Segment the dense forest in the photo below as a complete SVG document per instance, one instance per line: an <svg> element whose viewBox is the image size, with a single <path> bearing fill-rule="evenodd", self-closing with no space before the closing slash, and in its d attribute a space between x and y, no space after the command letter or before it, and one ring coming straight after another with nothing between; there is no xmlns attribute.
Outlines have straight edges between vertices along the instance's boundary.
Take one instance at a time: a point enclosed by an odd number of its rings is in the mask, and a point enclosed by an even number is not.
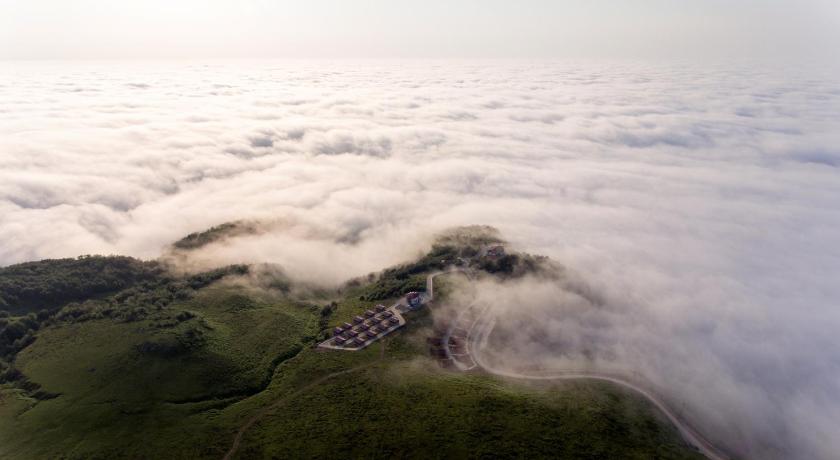
<svg viewBox="0 0 840 460"><path fill-rule="evenodd" d="M114 256L82 256L77 258L59 259L51 259L24 263L0 268L0 310L5 310L12 314L23 314L45 310L53 310L69 303L115 292L141 282L153 280L162 277L165 270L156 262L145 262L128 257Z"/></svg>

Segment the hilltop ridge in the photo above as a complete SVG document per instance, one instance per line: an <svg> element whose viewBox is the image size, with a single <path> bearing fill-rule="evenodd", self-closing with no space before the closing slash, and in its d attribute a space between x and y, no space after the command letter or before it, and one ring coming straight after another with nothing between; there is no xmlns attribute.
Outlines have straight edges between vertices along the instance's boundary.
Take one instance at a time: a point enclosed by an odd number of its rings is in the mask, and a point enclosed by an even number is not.
<svg viewBox="0 0 840 460"><path fill-rule="evenodd" d="M410 291L425 289L426 276L442 268L466 263L472 271L503 280L528 274L552 276L560 266L545 258L518 253L506 247L498 232L488 227L468 227L443 233L427 253L415 260L352 280L333 290L308 290L300 297L295 289L278 289L261 277L288 283L281 271L267 270L259 264L228 266L190 275L168 271L166 262L97 256L26 263L0 269L0 341L0 457L18 459L51 457L76 458L150 457L187 458L222 458L237 438L239 444L233 455L238 458L312 457L329 455L337 449L351 457L375 458L448 456L477 458L504 452L525 457L699 458L643 399L608 385L577 383L535 386L509 383L481 373L458 373L439 368L425 343L434 333L436 315L444 315L447 295L459 286L457 276L442 281L432 305L408 314L407 327L357 353L329 353L314 347L329 334L332 326L357 316L376 302L388 302ZM189 238L191 251L230 236L230 226ZM507 248L488 258L481 254L496 246ZM401 428L395 433L391 420L401 420Z"/></svg>

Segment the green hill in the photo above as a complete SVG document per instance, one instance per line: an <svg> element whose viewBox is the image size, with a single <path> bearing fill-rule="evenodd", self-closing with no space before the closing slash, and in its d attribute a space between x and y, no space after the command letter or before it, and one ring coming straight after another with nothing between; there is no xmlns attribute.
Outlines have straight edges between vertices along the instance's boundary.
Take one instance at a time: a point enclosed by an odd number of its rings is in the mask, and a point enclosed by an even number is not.
<svg viewBox="0 0 840 460"><path fill-rule="evenodd" d="M340 289L294 297L295 290L265 290L248 284L255 268L235 266L193 275L173 275L154 262L102 257L38 262L0 269L0 292L6 302L0 320L0 338L5 337L0 373L0 458L20 459L41 458L222 458L242 432L235 458L312 458L337 455L349 458L700 458L646 401L607 384L587 383L539 386L506 383L491 376L443 371L426 354L425 340L431 329L434 307L408 314L409 326L362 352L331 352L313 348L332 326L361 312L373 302L389 302L406 291L421 288L426 274L477 248L450 241L439 245L418 261L352 281Z"/></svg>

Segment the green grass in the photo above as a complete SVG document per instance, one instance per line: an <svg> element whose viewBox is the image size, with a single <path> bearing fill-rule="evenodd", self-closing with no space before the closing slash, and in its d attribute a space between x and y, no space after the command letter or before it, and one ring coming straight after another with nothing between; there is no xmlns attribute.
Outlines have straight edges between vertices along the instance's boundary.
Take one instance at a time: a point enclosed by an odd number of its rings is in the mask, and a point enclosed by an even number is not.
<svg viewBox="0 0 840 460"><path fill-rule="evenodd" d="M247 420L269 407L274 407L245 434L237 458L310 458L332 456L351 458L561 458L700 459L646 401L608 384L587 382L540 386L509 383L490 376L443 371L426 355L425 338L431 334L436 309L427 308L406 314L407 326L359 353L313 349L325 326L346 322L379 302L390 306L396 299L362 300L380 295L387 281L351 286L317 301L336 301L331 314L322 322L322 307L274 293L217 283L199 289L193 296L168 303L131 322L119 316L75 322L55 321L37 331L34 341L15 355L14 366L52 398L39 400L10 382L0 386L0 459L221 458L231 445L234 435ZM436 304L452 292L461 275L438 277ZM412 284L424 283L425 274L408 265L392 272ZM314 384L340 371L352 372ZM423 262L433 267L435 258Z"/></svg>
<svg viewBox="0 0 840 460"><path fill-rule="evenodd" d="M339 454L347 458L559 458L700 459L656 413L649 403L639 397L607 384L591 383L533 386L514 385L489 376L446 372L423 355L424 340L432 321L428 309L417 312L403 331L360 353L326 352L307 350L284 366L266 392L229 408L228 414L235 413L239 423L273 403L280 403L279 407L260 420L245 436L237 458L315 458ZM287 397L316 378L365 363L371 365L354 373L342 375L310 389L294 398ZM381 346L386 346L387 354L380 360Z"/></svg>
<svg viewBox="0 0 840 460"><path fill-rule="evenodd" d="M239 458L322 458L340 453L345 458L481 458L492 457L515 458L698 458L683 445L674 431L657 419L647 402L607 385L589 384L566 385L545 391L509 386L489 377L436 372L419 363L410 361L368 369L332 380L290 401L274 414L270 414L245 437Z"/></svg>
<svg viewBox="0 0 840 460"><path fill-rule="evenodd" d="M287 301L271 303L231 288L210 288L175 309L191 311L196 317L173 325L164 317L122 324L108 319L56 326L40 331L37 340L18 355L16 365L22 372L49 392L60 394L57 398L41 401L22 413L20 398L4 398L0 405L0 416L15 423L0 425L0 458L35 458L63 453L72 458L86 458L107 452L140 457L162 452L156 449L182 449L183 434L193 431L203 442L213 431L207 412L263 390L270 382L275 367L300 352L302 340L316 332L317 313L314 309ZM190 330L201 330L201 337L188 347L164 347L164 353L141 351L144 343L178 344Z"/></svg>

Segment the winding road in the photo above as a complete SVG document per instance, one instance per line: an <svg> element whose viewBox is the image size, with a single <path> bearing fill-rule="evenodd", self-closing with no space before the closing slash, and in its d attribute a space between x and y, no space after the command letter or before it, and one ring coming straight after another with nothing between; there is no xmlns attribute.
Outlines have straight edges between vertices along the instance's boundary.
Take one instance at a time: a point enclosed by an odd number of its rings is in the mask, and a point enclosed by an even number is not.
<svg viewBox="0 0 840 460"><path fill-rule="evenodd" d="M606 381L630 390L642 396L654 405L676 428L684 440L694 447L702 454L712 460L729 460L729 456L721 452L695 429L670 409L664 401L651 390L627 377L597 371L561 370L539 375L529 374L494 367L488 363L482 354L487 348L487 341L496 324L496 319L490 315L489 308L484 308L473 321L468 330L466 348L476 367L488 373L511 379L539 381L588 380ZM448 328L443 341L447 355L452 358L448 345L453 329L459 324L461 316L476 305L474 301L462 310L462 314ZM458 271L470 274L461 268L430 274L427 279L429 298L433 299L433 288L434 278L440 274Z"/></svg>
<svg viewBox="0 0 840 460"><path fill-rule="evenodd" d="M676 428L685 441L694 447L702 454L712 460L730 460L730 457L721 452L697 431L668 407L664 400L651 390L627 377L597 371L561 370L539 375L521 373L511 370L497 368L488 363L482 354L487 348L487 340L495 327L497 319L490 314L489 308L484 308L473 320L467 331L466 350L474 363L472 367L465 368L458 366L462 370L470 370L478 368L490 374L512 379L536 381L588 380L605 381L630 390L642 396L654 405ZM246 433L264 417L313 387L339 376L355 372L376 364L379 360L355 367L332 373L315 380L293 392L284 396L247 419L235 435L232 445L223 460L230 460L235 456ZM470 270L462 268L454 267L447 270L433 273L427 276L427 291L424 301L434 300L434 280L437 276L448 273L461 272L470 277ZM467 312L475 307L475 300L463 310L456 320L449 325L443 341L447 355L452 357L448 344L453 331ZM384 357L385 349L383 344L380 356L380 360Z"/></svg>

